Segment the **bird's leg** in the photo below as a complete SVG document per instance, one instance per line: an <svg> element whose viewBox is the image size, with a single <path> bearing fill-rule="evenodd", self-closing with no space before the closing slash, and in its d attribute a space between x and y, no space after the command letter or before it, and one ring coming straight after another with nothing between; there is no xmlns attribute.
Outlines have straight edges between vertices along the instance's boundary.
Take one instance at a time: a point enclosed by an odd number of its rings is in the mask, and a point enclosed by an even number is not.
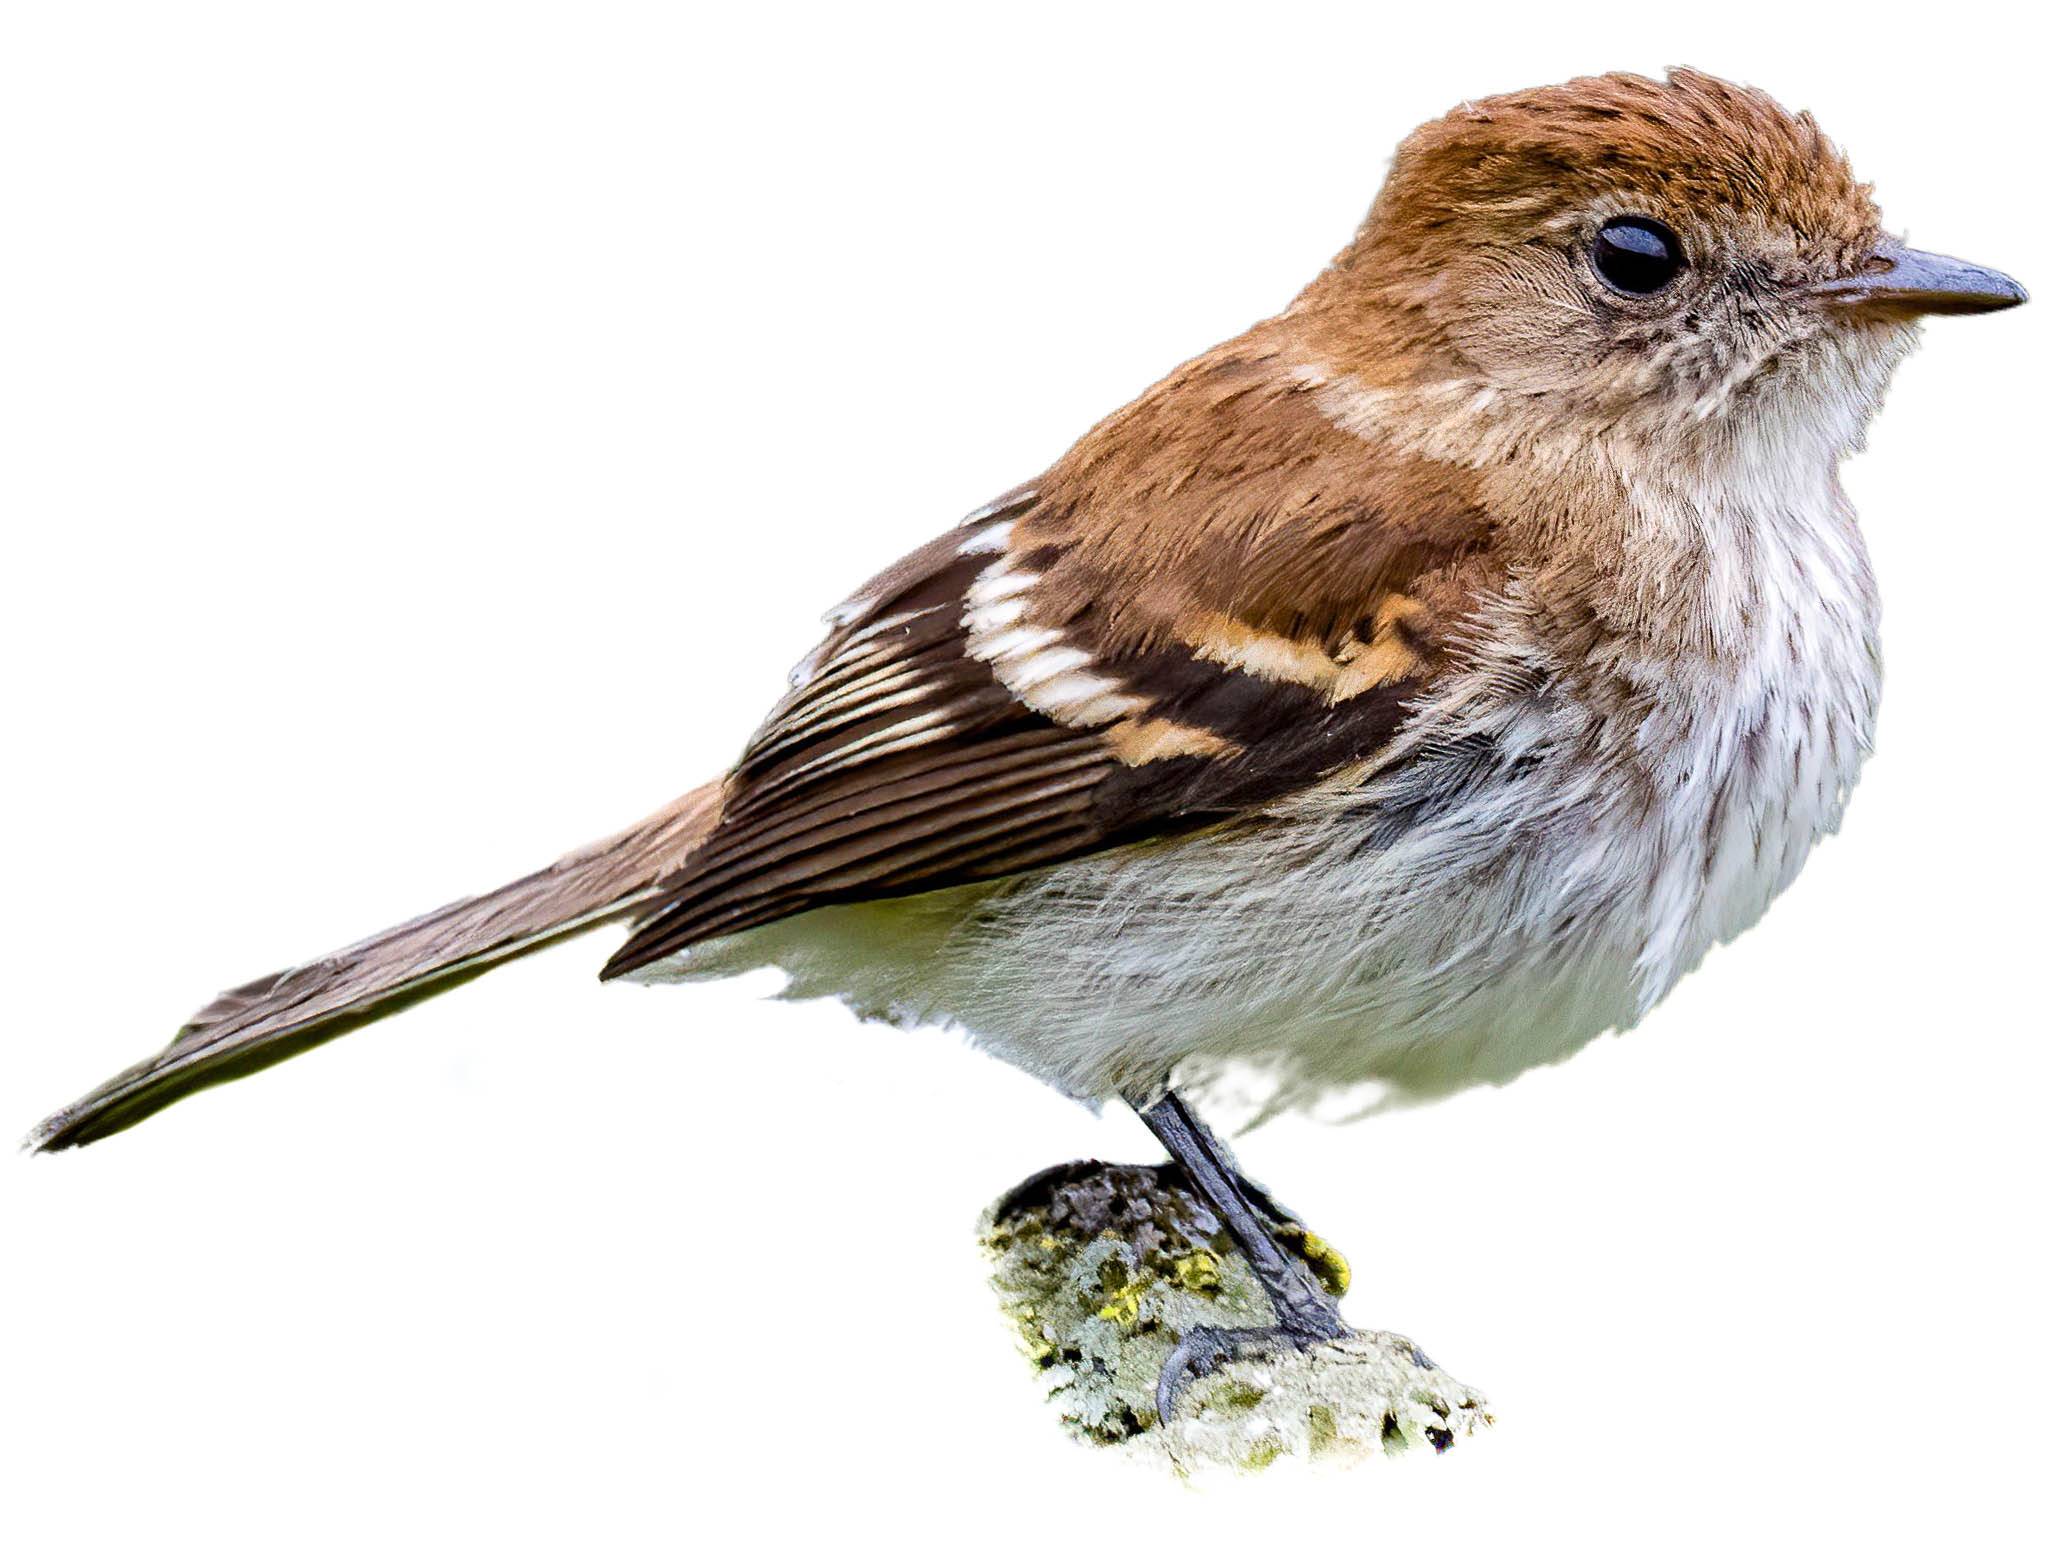
<svg viewBox="0 0 2059 1544"><path fill-rule="evenodd" d="M1293 1258L1282 1247L1261 1210L1296 1226L1300 1225L1253 1182L1243 1176L1226 1148L1178 1095L1168 1090L1149 1103L1132 1103L1143 1120L1232 1235L1272 1305L1278 1325L1270 1329L1197 1328L1186 1333L1161 1373L1156 1402L1161 1423L1169 1426L1180 1390L1190 1380L1210 1373L1227 1362L1283 1342L1302 1349L1351 1334L1333 1302L1302 1262Z"/></svg>
<svg viewBox="0 0 2059 1544"><path fill-rule="evenodd" d="M1300 1222L1240 1172L1227 1149L1177 1093L1166 1092L1149 1104L1137 1106L1138 1114L1235 1238L1272 1305L1282 1328L1314 1340L1335 1338L1348 1331L1328 1294L1317 1284L1305 1264L1286 1253L1266 1216L1299 1228Z"/></svg>

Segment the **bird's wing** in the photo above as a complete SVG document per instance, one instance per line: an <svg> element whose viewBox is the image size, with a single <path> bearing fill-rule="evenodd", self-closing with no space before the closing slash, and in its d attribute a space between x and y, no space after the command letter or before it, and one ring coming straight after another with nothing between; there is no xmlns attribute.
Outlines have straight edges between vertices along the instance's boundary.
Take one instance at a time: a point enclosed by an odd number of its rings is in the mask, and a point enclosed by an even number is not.
<svg viewBox="0 0 2059 1544"><path fill-rule="evenodd" d="M1451 658L1468 609L1500 580L1490 532L1460 472L1371 444L1329 422L1305 376L1260 339L1249 336L1196 361L1087 435L1046 477L1003 498L879 576L830 617L833 629L730 773L718 823L660 894L604 974L624 975L691 944L825 906L997 878L1100 848L1195 828L1267 805L1377 757Z"/></svg>

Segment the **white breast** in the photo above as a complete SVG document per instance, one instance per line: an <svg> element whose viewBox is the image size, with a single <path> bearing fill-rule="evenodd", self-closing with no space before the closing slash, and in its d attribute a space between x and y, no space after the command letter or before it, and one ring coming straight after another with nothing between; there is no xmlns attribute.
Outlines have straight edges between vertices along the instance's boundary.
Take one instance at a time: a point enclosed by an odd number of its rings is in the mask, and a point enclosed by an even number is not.
<svg viewBox="0 0 2059 1544"><path fill-rule="evenodd" d="M1660 856L1640 970L1640 1009L1649 1007L1716 942L1728 941L1753 922L1796 875L1813 843L1836 828L1872 739L1880 687L1877 599L1862 539L1835 486L1820 474L1788 483L1732 484L1730 509L1710 500L1709 525L1736 549L1706 601L1736 617L1734 636L1698 680L1654 715L1653 736L1672 735L1676 744L1649 747L1664 801L1651 816Z"/></svg>

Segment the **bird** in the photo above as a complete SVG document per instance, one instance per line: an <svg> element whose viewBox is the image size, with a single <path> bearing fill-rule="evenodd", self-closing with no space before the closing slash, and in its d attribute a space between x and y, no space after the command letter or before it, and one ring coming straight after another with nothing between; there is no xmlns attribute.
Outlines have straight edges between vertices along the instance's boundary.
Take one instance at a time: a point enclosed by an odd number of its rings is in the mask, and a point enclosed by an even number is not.
<svg viewBox="0 0 2059 1544"><path fill-rule="evenodd" d="M2028 296L2004 274L1906 245L1817 122L1753 88L1681 67L1656 78L1616 73L1471 100L1409 134L1352 239L1282 311L1186 363L1089 430L1049 467L886 568L825 618L827 633L728 771L639 823L521 879L220 995L163 1049L47 1119L27 1144L46 1151L95 1142L204 1087L257 1070L590 927L629 924L602 977L689 984L776 966L791 996L839 999L862 1018L948 1027L1079 1101L1133 1107L1248 1259L1276 1321L1260 1330L1191 1330L1160 1380L1161 1416L1184 1382L1234 1358L1348 1335L1334 1300L1275 1227L1285 1210L1245 1173L1196 1108L1225 1078L1262 1073L1272 1114L1362 1085L1411 1101L1510 1078L1641 1020L1710 949L1754 924L1840 819L1871 744L1881 687L1879 600L1856 515L1838 480L1926 316L2002 311Z"/></svg>

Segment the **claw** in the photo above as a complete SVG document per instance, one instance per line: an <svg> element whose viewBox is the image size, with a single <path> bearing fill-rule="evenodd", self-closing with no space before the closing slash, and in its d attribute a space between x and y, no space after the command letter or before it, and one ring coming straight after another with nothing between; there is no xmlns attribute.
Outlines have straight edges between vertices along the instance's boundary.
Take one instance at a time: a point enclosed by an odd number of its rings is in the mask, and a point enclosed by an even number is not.
<svg viewBox="0 0 2059 1544"><path fill-rule="evenodd" d="M1217 1371L1232 1358L1227 1332L1211 1328L1199 1327L1184 1333L1163 1366L1156 1388L1155 1402L1160 1428L1170 1431L1179 1398L1187 1383Z"/></svg>
<svg viewBox="0 0 2059 1544"><path fill-rule="evenodd" d="M1269 1349L1287 1347L1300 1352L1334 1337L1325 1333L1308 1333L1281 1326L1226 1328L1200 1325L1184 1333L1162 1367L1154 1398L1160 1427L1170 1432L1179 1400L1189 1383L1212 1374L1232 1362L1263 1355Z"/></svg>

